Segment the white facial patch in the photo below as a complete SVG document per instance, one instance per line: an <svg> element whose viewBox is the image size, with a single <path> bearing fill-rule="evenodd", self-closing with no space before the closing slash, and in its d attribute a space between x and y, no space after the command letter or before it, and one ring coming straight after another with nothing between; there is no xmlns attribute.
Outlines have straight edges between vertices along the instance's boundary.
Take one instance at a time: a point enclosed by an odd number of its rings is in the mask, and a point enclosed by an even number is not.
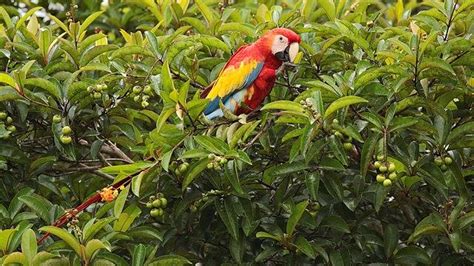
<svg viewBox="0 0 474 266"><path fill-rule="evenodd" d="M276 35L272 45L272 53L275 54L279 52L282 52L287 48L288 44L288 39L284 36L280 35Z"/></svg>

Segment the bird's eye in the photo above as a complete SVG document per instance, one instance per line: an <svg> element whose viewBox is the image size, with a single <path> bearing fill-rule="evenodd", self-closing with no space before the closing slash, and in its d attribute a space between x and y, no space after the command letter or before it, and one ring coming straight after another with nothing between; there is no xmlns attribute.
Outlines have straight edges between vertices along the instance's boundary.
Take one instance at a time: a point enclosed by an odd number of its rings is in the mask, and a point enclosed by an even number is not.
<svg viewBox="0 0 474 266"><path fill-rule="evenodd" d="M282 36L279 37L280 42L283 42L284 40Z"/></svg>

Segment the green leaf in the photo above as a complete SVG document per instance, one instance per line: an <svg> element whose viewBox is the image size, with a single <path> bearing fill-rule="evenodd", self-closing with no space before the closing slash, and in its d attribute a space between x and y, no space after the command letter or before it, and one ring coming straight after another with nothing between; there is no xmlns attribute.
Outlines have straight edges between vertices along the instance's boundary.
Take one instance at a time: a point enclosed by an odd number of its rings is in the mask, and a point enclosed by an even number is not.
<svg viewBox="0 0 474 266"><path fill-rule="evenodd" d="M80 64L81 66L85 66L89 64L93 59L100 55L110 51L118 49L116 45L100 45L92 48L88 50L83 54L82 55L80 59Z"/></svg>
<svg viewBox="0 0 474 266"><path fill-rule="evenodd" d="M122 232L126 232L130 227L135 220L140 214L142 210L135 205L133 204L131 205L130 205L123 211L115 222L113 228L116 231Z"/></svg>
<svg viewBox="0 0 474 266"><path fill-rule="evenodd" d="M281 238L283 237L275 235L265 232L259 231L261 232L257 232L256 235L257 238L266 238L275 240L279 242L283 239Z"/></svg>
<svg viewBox="0 0 474 266"><path fill-rule="evenodd" d="M95 20L101 15L105 12L103 11L97 11L88 16L81 25L78 32L80 37L82 37L82 33L83 35L87 29L88 28L90 24L92 24L94 20ZM78 39L81 40L82 40L82 38Z"/></svg>
<svg viewBox="0 0 474 266"><path fill-rule="evenodd" d="M27 264L31 264L32 263L34 258L37 253L37 242L36 236L33 230L32 229L28 229L22 234L21 247L22 252L25 256L25 257Z"/></svg>
<svg viewBox="0 0 474 266"><path fill-rule="evenodd" d="M210 8L205 4L203 0L195 0L195 2L197 5L201 13L206 20L208 24L208 25L212 25L213 21L214 23L215 18L214 14Z"/></svg>
<svg viewBox="0 0 474 266"><path fill-rule="evenodd" d="M332 215L324 218L321 223L321 226L326 227L328 227L338 231L346 233L350 233L349 227L345 220L339 216L333 215Z"/></svg>
<svg viewBox="0 0 474 266"><path fill-rule="evenodd" d="M161 72L162 86L162 90L166 92L169 92L176 91L171 73L169 64L167 60L165 60L163 64L162 70Z"/></svg>
<svg viewBox="0 0 474 266"><path fill-rule="evenodd" d="M85 255L87 260L90 261L91 261L99 250L104 249L110 251L110 248L100 240L96 239L91 239L93 240L88 241L85 247Z"/></svg>
<svg viewBox="0 0 474 266"><path fill-rule="evenodd" d="M132 261L131 265L134 266L139 266L144 265L144 264L146 257L146 246L142 244L137 244L139 245L135 245L133 251Z"/></svg>
<svg viewBox="0 0 474 266"><path fill-rule="evenodd" d="M6 229L0 231L0 250L3 251L4 255L6 253L9 246L11 240L13 236L17 231L16 229Z"/></svg>
<svg viewBox="0 0 474 266"><path fill-rule="evenodd" d="M36 87L41 89L47 92L53 96L57 99L61 99L61 92L58 86L54 83L48 80L41 78L30 78L26 80L25 79L24 85L28 85Z"/></svg>
<svg viewBox="0 0 474 266"><path fill-rule="evenodd" d="M6 258L2 261L2 265L20 264L23 265L30 265L26 260L26 259L25 255L19 252L14 252L4 257Z"/></svg>
<svg viewBox="0 0 474 266"><path fill-rule="evenodd" d="M361 156L360 169L361 175L365 177L367 174L368 167L372 159L375 149L380 138L380 133L378 132L372 132L365 141L365 142L362 149Z"/></svg>
<svg viewBox="0 0 474 266"><path fill-rule="evenodd" d="M140 189L142 182L144 176L146 172L145 171L141 171L137 176L135 176L132 178L131 187L133 194L138 197L140 196Z"/></svg>
<svg viewBox="0 0 474 266"><path fill-rule="evenodd" d="M432 265L432 262L429 256L426 252L426 251L419 247L413 246L409 246L401 249L395 254L394 259L395 263L402 264L412 264L417 262L420 263L428 265Z"/></svg>
<svg viewBox="0 0 474 266"><path fill-rule="evenodd" d="M305 111L305 110L301 105L301 104L286 100L279 100L281 101L277 101L271 102L263 106L261 109L262 110L276 109L288 111L292 111L302 113L306 112Z"/></svg>
<svg viewBox="0 0 474 266"><path fill-rule="evenodd" d="M408 242L412 242L416 241L421 237L425 235L432 234L438 234L442 233L446 231L446 226L444 222L443 223L443 218L437 213L432 213L419 222L415 228L413 233L409 236Z"/></svg>
<svg viewBox="0 0 474 266"><path fill-rule="evenodd" d="M335 6L334 1L330 0L319 0L318 3L324 10L326 14L330 21L334 21L336 17L336 10Z"/></svg>
<svg viewBox="0 0 474 266"><path fill-rule="evenodd" d="M115 201L114 208L114 215L117 219L121 214L127 199L129 193L130 187L128 184L122 191L121 190Z"/></svg>
<svg viewBox="0 0 474 266"><path fill-rule="evenodd" d="M176 266L187 265L192 264L189 260L184 257L177 255L165 255L159 257L151 263L150 262L149 266Z"/></svg>
<svg viewBox="0 0 474 266"><path fill-rule="evenodd" d="M215 138L203 135L199 135L194 137L194 140L200 145L208 151L214 153L218 155L225 155L229 150L229 148L227 144L223 141L217 138Z"/></svg>
<svg viewBox="0 0 474 266"><path fill-rule="evenodd" d="M207 168L207 164L209 163L209 159L205 158L199 161L192 164L187 172L182 184L182 189L183 191L192 183L194 179L198 177L199 174Z"/></svg>
<svg viewBox="0 0 474 266"><path fill-rule="evenodd" d="M306 176L305 177L305 181L306 187L308 191L311 196L312 200L317 201L318 199L319 186L320 178L319 174L315 172L304 175Z"/></svg>
<svg viewBox="0 0 474 266"><path fill-rule="evenodd" d="M216 209L222 221L226 227L231 236L236 240L239 239L239 231L237 216L235 212L233 210L235 209L231 206L233 205L230 198L229 197L225 199L224 204L220 201L216 201Z"/></svg>
<svg viewBox="0 0 474 266"><path fill-rule="evenodd" d="M309 241L305 238L299 235L295 242L295 244L298 250L299 250L307 256L313 259L316 257L315 251L313 249Z"/></svg>
<svg viewBox="0 0 474 266"><path fill-rule="evenodd" d="M0 83L4 83L14 88L16 88L16 81L9 75L5 73L0 73Z"/></svg>
<svg viewBox="0 0 474 266"><path fill-rule="evenodd" d="M95 235L107 225L111 223L113 221L117 219L118 218L112 217L106 217L108 218L101 219L94 223L92 225L88 227L83 229L83 237L84 241L88 241L92 239ZM90 220L92 221L94 222L94 220Z"/></svg>
<svg viewBox="0 0 474 266"><path fill-rule="evenodd" d="M18 29L22 26L23 26L26 20L37 11L43 8L41 7L34 7L29 10L20 18L16 24L16 29Z"/></svg>
<svg viewBox="0 0 474 266"><path fill-rule="evenodd" d="M343 97L338 99L331 103L326 110L325 115L324 113L324 118L328 118L331 114L338 110L347 106L359 103L365 103L369 102L365 99L357 96L345 96Z"/></svg>
<svg viewBox="0 0 474 266"><path fill-rule="evenodd" d="M51 223L52 222L52 218L50 214L50 210L53 208L53 204L46 199L40 196L35 194L30 194L32 195L25 195L20 197L19 200L21 201L34 211L37 215L47 223Z"/></svg>
<svg viewBox="0 0 474 266"><path fill-rule="evenodd" d="M385 257L390 258L398 245L399 235L397 226L394 224L389 224L384 227L384 241Z"/></svg>
<svg viewBox="0 0 474 266"><path fill-rule="evenodd" d="M83 248L84 248L75 237L64 229L56 227L57 226L44 226L39 229L40 231L47 232L58 237L68 244L67 245L71 247L76 253L79 257L82 257L83 252Z"/></svg>
<svg viewBox="0 0 474 266"><path fill-rule="evenodd" d="M263 180L266 184L272 184L275 179L279 176L283 176L303 170L310 168L302 161L297 161L299 162L285 163L270 167L264 171Z"/></svg>
<svg viewBox="0 0 474 266"><path fill-rule="evenodd" d="M286 228L286 231L289 236L293 235L295 229L305 210L307 205L308 205L308 201L306 200L295 205L288 220Z"/></svg>

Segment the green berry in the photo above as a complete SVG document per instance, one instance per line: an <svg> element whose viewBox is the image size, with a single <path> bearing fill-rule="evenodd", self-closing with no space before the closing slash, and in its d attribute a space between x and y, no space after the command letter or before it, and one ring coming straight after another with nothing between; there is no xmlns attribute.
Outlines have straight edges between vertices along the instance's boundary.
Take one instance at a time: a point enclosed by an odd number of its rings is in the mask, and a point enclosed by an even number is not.
<svg viewBox="0 0 474 266"><path fill-rule="evenodd" d="M225 158L221 158L219 161L219 163L223 165L227 163L229 161Z"/></svg>
<svg viewBox="0 0 474 266"><path fill-rule="evenodd" d="M216 158L216 155L214 154L209 154L208 157L208 159L212 160Z"/></svg>
<svg viewBox="0 0 474 266"><path fill-rule="evenodd" d="M87 92L92 93L94 91L94 87L92 86L88 86L87 88Z"/></svg>
<svg viewBox="0 0 474 266"><path fill-rule="evenodd" d="M93 94L93 98L96 99L100 99L102 97L102 93L98 92L96 92Z"/></svg>
<svg viewBox="0 0 474 266"><path fill-rule="evenodd" d="M188 164L186 163L184 163L180 165L178 169L181 171L179 172L185 172L188 168Z"/></svg>
<svg viewBox="0 0 474 266"><path fill-rule="evenodd" d="M179 176L180 174L181 176L182 171L180 171L180 168L176 168L174 171L175 174Z"/></svg>
<svg viewBox="0 0 474 266"><path fill-rule="evenodd" d="M72 131L72 129L68 126L64 126L62 129L62 134L67 135L71 133Z"/></svg>
<svg viewBox="0 0 474 266"><path fill-rule="evenodd" d="M138 96L134 96L133 100L136 102L139 102L141 100L141 96L137 95Z"/></svg>
<svg viewBox="0 0 474 266"><path fill-rule="evenodd" d="M13 118L9 116L6 118L6 123L7 125L12 123L13 122Z"/></svg>
<svg viewBox="0 0 474 266"><path fill-rule="evenodd" d="M393 172L389 174L389 179L391 180L395 180L397 177L397 173Z"/></svg>
<svg viewBox="0 0 474 266"><path fill-rule="evenodd" d="M160 211L158 211L162 209L153 209L150 211L150 215L153 217L157 217L160 216Z"/></svg>
<svg viewBox="0 0 474 266"><path fill-rule="evenodd" d="M442 171L445 171L449 168L444 164L440 167Z"/></svg>
<svg viewBox="0 0 474 266"><path fill-rule="evenodd" d="M97 85L97 87L99 90L103 90L107 89L108 86L105 84L101 84Z"/></svg>
<svg viewBox="0 0 474 266"><path fill-rule="evenodd" d="M4 120L7 116L7 113L5 112L0 112L0 120Z"/></svg>
<svg viewBox="0 0 474 266"><path fill-rule="evenodd" d="M347 142L343 144L344 149L347 151L349 151L353 149L353 144L348 142Z"/></svg>
<svg viewBox="0 0 474 266"><path fill-rule="evenodd" d="M381 174L378 174L376 177L376 181L380 183L384 182L385 178L386 180L385 175Z"/></svg>
<svg viewBox="0 0 474 266"><path fill-rule="evenodd" d="M150 85L146 85L144 88L144 93L149 94L147 95L152 95L153 92L151 87Z"/></svg>
<svg viewBox="0 0 474 266"><path fill-rule="evenodd" d="M168 203L166 198L162 197L161 199L160 197L161 205L164 209L167 205L167 203Z"/></svg>
<svg viewBox="0 0 474 266"><path fill-rule="evenodd" d="M190 207L190 211L193 213L197 212L197 207L195 205L191 205Z"/></svg>
<svg viewBox="0 0 474 266"><path fill-rule="evenodd" d="M151 202L147 202L146 205L147 208L152 208L153 206Z"/></svg>
<svg viewBox="0 0 474 266"><path fill-rule="evenodd" d="M444 164L444 162L442 158L441 157L437 157L434 159L434 163L438 166L440 166Z"/></svg>
<svg viewBox="0 0 474 266"><path fill-rule="evenodd" d="M387 171L388 169L385 165L381 165L379 168L379 171L383 173Z"/></svg>
<svg viewBox="0 0 474 266"><path fill-rule="evenodd" d="M141 103L141 106L144 108L148 107L149 105L150 104L146 101L144 99Z"/></svg>
<svg viewBox="0 0 474 266"><path fill-rule="evenodd" d="M207 164L207 169L212 169L214 166L215 165L211 162Z"/></svg>
<svg viewBox="0 0 474 266"><path fill-rule="evenodd" d="M334 135L339 138L343 138L343 136L341 132L337 131L335 131Z"/></svg>
<svg viewBox="0 0 474 266"><path fill-rule="evenodd" d="M60 141L64 144L70 144L72 142L72 138L69 136L62 135L60 138Z"/></svg>
<svg viewBox="0 0 474 266"><path fill-rule="evenodd" d="M383 185L384 187L388 187L392 185L392 181L389 179L387 179L383 181Z"/></svg>
<svg viewBox="0 0 474 266"><path fill-rule="evenodd" d="M132 92L133 90L133 93L137 94L141 92L142 90L142 88L141 87L137 85L138 86L134 86Z"/></svg>
<svg viewBox="0 0 474 266"><path fill-rule="evenodd" d="M149 198L149 202L150 200L151 202L157 198L153 195L152 194Z"/></svg>
<svg viewBox="0 0 474 266"><path fill-rule="evenodd" d="M57 123L61 122L61 116L59 115L54 115L53 118L53 123Z"/></svg>
<svg viewBox="0 0 474 266"><path fill-rule="evenodd" d="M382 165L380 161L375 161L374 163L374 167L378 169L378 168Z"/></svg>
<svg viewBox="0 0 474 266"><path fill-rule="evenodd" d="M377 155L377 157L376 157L378 161L384 161L385 158L384 155Z"/></svg>
<svg viewBox="0 0 474 266"><path fill-rule="evenodd" d="M11 132L15 132L16 131L16 127L13 125L9 125L7 128L7 130Z"/></svg>
<svg viewBox="0 0 474 266"><path fill-rule="evenodd" d="M339 123L338 119L333 119L332 123L335 124L339 124Z"/></svg>
<svg viewBox="0 0 474 266"><path fill-rule="evenodd" d="M396 168L395 164L391 162L392 163L389 163L388 171L392 173L393 172L394 172Z"/></svg>
<svg viewBox="0 0 474 266"><path fill-rule="evenodd" d="M156 199L152 202L152 206L156 208L158 208L162 206L162 203L160 199Z"/></svg>
<svg viewBox="0 0 474 266"><path fill-rule="evenodd" d="M147 100L151 97L147 95L143 95L142 98L143 101L149 101Z"/></svg>
<svg viewBox="0 0 474 266"><path fill-rule="evenodd" d="M451 157L447 156L445 157L444 158L444 162L447 166L448 165L452 164L453 161Z"/></svg>

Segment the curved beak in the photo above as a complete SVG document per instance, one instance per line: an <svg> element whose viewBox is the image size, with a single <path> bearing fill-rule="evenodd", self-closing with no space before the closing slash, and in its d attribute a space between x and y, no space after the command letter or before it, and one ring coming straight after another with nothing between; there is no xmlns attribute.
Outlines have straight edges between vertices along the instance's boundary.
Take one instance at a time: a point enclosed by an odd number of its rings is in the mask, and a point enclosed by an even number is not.
<svg viewBox="0 0 474 266"><path fill-rule="evenodd" d="M284 62L289 62L293 63L295 58L298 53L299 49L299 45L296 41L288 46L287 46L285 50L277 53L275 54L278 59Z"/></svg>
<svg viewBox="0 0 474 266"><path fill-rule="evenodd" d="M290 62L293 63L298 53L299 49L299 44L296 42L292 43L291 43L289 47L286 49L288 49L289 59Z"/></svg>

